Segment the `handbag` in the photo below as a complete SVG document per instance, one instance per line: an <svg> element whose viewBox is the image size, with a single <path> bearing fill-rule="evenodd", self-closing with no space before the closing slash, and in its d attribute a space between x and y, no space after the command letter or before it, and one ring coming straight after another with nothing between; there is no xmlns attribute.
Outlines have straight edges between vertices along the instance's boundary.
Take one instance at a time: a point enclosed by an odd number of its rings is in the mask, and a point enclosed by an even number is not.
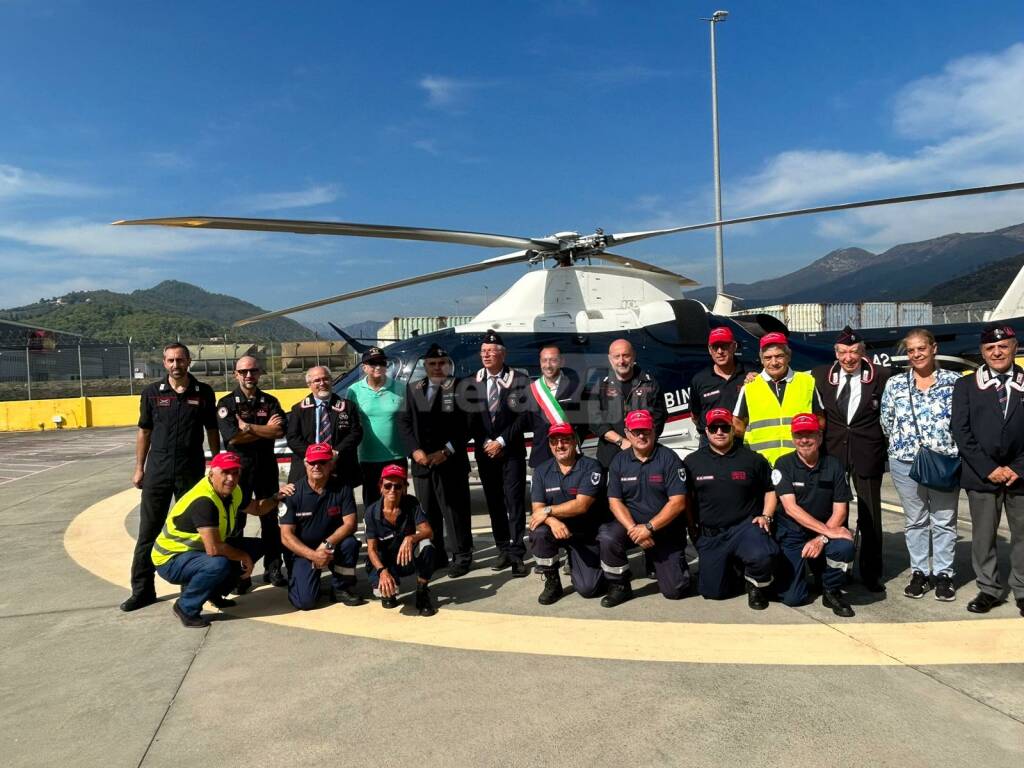
<svg viewBox="0 0 1024 768"><path fill-rule="evenodd" d="M917 422L913 402L913 389L914 385L912 372L908 372L908 380L911 388L908 392L914 426L919 439L920 447L909 472L909 477L913 480L926 487L938 491L949 492L958 488L961 463L960 457L950 457L933 450L924 444Z"/></svg>

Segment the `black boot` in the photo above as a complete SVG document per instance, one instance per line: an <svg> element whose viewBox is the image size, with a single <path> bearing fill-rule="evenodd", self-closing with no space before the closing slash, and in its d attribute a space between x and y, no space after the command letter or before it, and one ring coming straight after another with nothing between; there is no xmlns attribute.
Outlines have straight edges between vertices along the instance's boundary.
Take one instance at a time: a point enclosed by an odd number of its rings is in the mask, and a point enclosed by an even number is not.
<svg viewBox="0 0 1024 768"><path fill-rule="evenodd" d="M832 610L835 615L842 617L853 617L855 613L842 594L839 590L827 590L823 593L822 600L822 604Z"/></svg>
<svg viewBox="0 0 1024 768"><path fill-rule="evenodd" d="M421 584L417 586L415 602L415 606L420 616L428 617L435 615L437 611L433 604L428 584Z"/></svg>
<svg viewBox="0 0 1024 768"><path fill-rule="evenodd" d="M748 606L754 610L765 610L768 606L768 600L766 594L762 588L751 585L748 592Z"/></svg>
<svg viewBox="0 0 1024 768"><path fill-rule="evenodd" d="M542 605L550 605L558 601L564 594L558 570L543 573L544 579L544 587L538 598L538 602Z"/></svg>
<svg viewBox="0 0 1024 768"><path fill-rule="evenodd" d="M608 608L613 608L631 599L633 596L630 581L624 581L622 582L609 582L607 594L601 599L601 606Z"/></svg>

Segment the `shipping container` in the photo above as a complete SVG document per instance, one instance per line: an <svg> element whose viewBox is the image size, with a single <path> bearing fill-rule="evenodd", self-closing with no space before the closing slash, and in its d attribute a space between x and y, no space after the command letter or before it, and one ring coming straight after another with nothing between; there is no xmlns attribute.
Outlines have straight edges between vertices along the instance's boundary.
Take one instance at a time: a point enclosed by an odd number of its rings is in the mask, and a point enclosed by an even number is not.
<svg viewBox="0 0 1024 768"><path fill-rule="evenodd" d="M932 304L925 302L904 302L899 304L898 314L899 314L899 326L926 326L933 323L933 317Z"/></svg>
<svg viewBox="0 0 1024 768"><path fill-rule="evenodd" d="M870 329L870 328L893 327L899 326L899 319L898 306L896 302L864 302L861 306L861 328Z"/></svg>
<svg viewBox="0 0 1024 768"><path fill-rule="evenodd" d="M472 316L458 315L454 316L421 316L395 317L378 329L378 343L382 346L398 341L467 323L472 320Z"/></svg>
<svg viewBox="0 0 1024 768"><path fill-rule="evenodd" d="M847 325L857 329L922 325L930 325L933 321L933 308L929 302L867 302L861 303L837 302L833 303L805 303L777 304L740 310L732 314L741 315L768 314L784 322L790 331L809 332L840 330Z"/></svg>
<svg viewBox="0 0 1024 768"><path fill-rule="evenodd" d="M852 303L830 303L825 305L824 330L840 330L847 326L856 329L861 328L860 309L860 304Z"/></svg>
<svg viewBox="0 0 1024 768"><path fill-rule="evenodd" d="M790 330L801 332L815 332L824 330L824 305L820 303L795 303L786 305L785 317L784 321Z"/></svg>

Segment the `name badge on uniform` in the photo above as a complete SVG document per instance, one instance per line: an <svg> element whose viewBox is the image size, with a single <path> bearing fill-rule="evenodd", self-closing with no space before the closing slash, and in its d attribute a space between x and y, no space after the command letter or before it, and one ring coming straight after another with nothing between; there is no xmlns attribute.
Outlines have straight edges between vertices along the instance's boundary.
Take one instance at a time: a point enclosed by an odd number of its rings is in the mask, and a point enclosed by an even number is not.
<svg viewBox="0 0 1024 768"><path fill-rule="evenodd" d="M187 401L188 405L193 406L199 406L201 401L197 398L188 398Z"/></svg>
<svg viewBox="0 0 1024 768"><path fill-rule="evenodd" d="M731 479L738 481L743 481L747 480L747 473L741 470L739 471L731 471Z"/></svg>
<svg viewBox="0 0 1024 768"><path fill-rule="evenodd" d="M649 482L655 484L662 484L664 481L663 475L659 474L653 474L649 476Z"/></svg>
<svg viewBox="0 0 1024 768"><path fill-rule="evenodd" d="M327 512L328 516L337 516L341 514L340 506L333 506L328 508Z"/></svg>
<svg viewBox="0 0 1024 768"><path fill-rule="evenodd" d="M157 403L158 407L170 407L172 403L172 398L161 396L157 398Z"/></svg>

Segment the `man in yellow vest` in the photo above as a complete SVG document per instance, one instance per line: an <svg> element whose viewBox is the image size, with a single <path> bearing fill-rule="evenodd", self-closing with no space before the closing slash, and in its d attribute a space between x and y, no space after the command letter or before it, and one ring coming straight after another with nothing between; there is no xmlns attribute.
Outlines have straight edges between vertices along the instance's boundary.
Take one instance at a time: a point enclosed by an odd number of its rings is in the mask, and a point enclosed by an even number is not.
<svg viewBox="0 0 1024 768"><path fill-rule="evenodd" d="M168 582L182 585L182 595L173 605L173 611L185 627L198 628L209 626L210 622L200 614L203 604L208 601L220 608L232 606L235 602L224 597L237 579L251 577L254 561L262 557L262 541L258 538L226 538L234 528L242 495L239 485L241 461L236 453L227 452L214 455L208 474L179 499L171 510L153 546L151 558L158 574ZM242 512L260 517L275 508L282 497L280 492L266 499L253 501Z"/></svg>
<svg viewBox="0 0 1024 768"><path fill-rule="evenodd" d="M815 380L809 373L793 371L790 367L792 355L787 338L783 333L771 332L760 339L760 358L763 369L757 377L744 385L733 412L736 437L744 439L748 447L764 456L773 467L778 458L795 450L790 425L792 418L798 414L810 412L818 416L821 427L824 428L823 408L815 387Z"/></svg>

